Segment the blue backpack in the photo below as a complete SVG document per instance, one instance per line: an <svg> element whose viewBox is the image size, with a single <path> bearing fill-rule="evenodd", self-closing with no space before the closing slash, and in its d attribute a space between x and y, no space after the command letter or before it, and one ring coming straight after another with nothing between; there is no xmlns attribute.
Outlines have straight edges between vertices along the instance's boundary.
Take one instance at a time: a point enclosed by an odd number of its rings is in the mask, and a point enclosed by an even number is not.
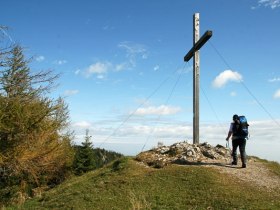
<svg viewBox="0 0 280 210"><path fill-rule="evenodd" d="M235 136L243 138L247 138L249 134L248 127L249 125L245 116L239 116L237 120L235 121L233 131L233 136Z"/></svg>

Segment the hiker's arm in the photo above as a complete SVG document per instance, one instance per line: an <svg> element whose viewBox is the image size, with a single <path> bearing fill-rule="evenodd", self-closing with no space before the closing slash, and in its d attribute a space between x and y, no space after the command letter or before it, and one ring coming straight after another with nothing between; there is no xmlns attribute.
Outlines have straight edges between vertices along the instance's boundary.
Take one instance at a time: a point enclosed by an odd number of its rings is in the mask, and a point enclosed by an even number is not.
<svg viewBox="0 0 280 210"><path fill-rule="evenodd" d="M229 130L228 135L226 139L228 141L232 134L232 131L230 131Z"/></svg>
<svg viewBox="0 0 280 210"><path fill-rule="evenodd" d="M233 133L233 128L234 124L232 123L231 122L230 127L228 133L228 135L226 139L228 141L231 136Z"/></svg>

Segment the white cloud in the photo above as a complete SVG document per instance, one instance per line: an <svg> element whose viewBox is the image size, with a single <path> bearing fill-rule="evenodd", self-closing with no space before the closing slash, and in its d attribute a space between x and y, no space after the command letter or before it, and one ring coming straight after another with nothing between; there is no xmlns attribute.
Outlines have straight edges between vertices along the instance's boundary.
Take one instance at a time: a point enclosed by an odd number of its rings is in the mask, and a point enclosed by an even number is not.
<svg viewBox="0 0 280 210"><path fill-rule="evenodd" d="M153 69L154 71L158 71L159 69L159 65L156 65Z"/></svg>
<svg viewBox="0 0 280 210"><path fill-rule="evenodd" d="M81 71L82 70L78 69L73 73L76 75L80 74Z"/></svg>
<svg viewBox="0 0 280 210"><path fill-rule="evenodd" d="M139 153L144 145L144 150L148 150L157 145L157 142L162 141L165 145L169 145L187 140L190 143L192 143L192 127L191 123L170 121L170 120L158 122L155 124L143 125L143 120L142 118L140 124L123 124L119 129L115 130L112 121L102 122L97 122L93 128L93 125L86 121L77 122L72 125L77 135L76 136L75 142L81 142L84 138L85 129L89 129L93 136L92 140L97 147L101 145L106 149L113 150L124 154L135 155ZM279 149L280 145L279 138L279 119L277 119L278 124L274 121L270 120L262 121L249 121L250 127L249 125L250 138L247 142L246 149L248 155L252 155L280 162ZM227 145L225 140L230 122L226 122L221 124L217 123L200 123L200 143L207 142L214 146L218 144ZM116 125L115 128L119 126L120 125Z"/></svg>
<svg viewBox="0 0 280 210"><path fill-rule="evenodd" d="M73 124L73 127L77 129L78 128L82 128L82 129L91 127L91 124L89 122L85 121L79 121L81 122L77 122Z"/></svg>
<svg viewBox="0 0 280 210"><path fill-rule="evenodd" d="M92 64L83 70L78 69L73 73L76 75L82 74L83 75L87 78L91 77L92 75L96 75L97 80L98 79L102 79L106 78L107 74L110 72L119 72L124 70L131 69L131 67L135 66L134 63L130 62L124 62L116 65L111 63L111 62L106 61L104 62L97 62Z"/></svg>
<svg viewBox="0 0 280 210"><path fill-rule="evenodd" d="M37 62L41 62L45 60L45 57L41 55L42 56L38 56L35 58Z"/></svg>
<svg viewBox="0 0 280 210"><path fill-rule="evenodd" d="M123 63L117 64L115 67L114 71L118 72L126 69L129 69L129 67L128 63L124 62Z"/></svg>
<svg viewBox="0 0 280 210"><path fill-rule="evenodd" d="M53 62L57 65L62 65L67 63L67 60L57 60Z"/></svg>
<svg viewBox="0 0 280 210"><path fill-rule="evenodd" d="M276 9L274 8L280 7L280 0L259 0L258 3L259 6L270 7L272 9Z"/></svg>
<svg viewBox="0 0 280 210"><path fill-rule="evenodd" d="M192 133L192 127L189 125L162 125L154 126L140 125L136 125L134 126L128 126L119 130L118 135L119 136L121 137L136 136L146 135L147 136L152 134L157 137L160 138L165 138L163 139L169 138L174 139L179 136L184 136L187 134Z"/></svg>
<svg viewBox="0 0 280 210"><path fill-rule="evenodd" d="M128 60L125 62L127 67L132 68L136 66L136 62L137 58L146 59L148 58L148 52L146 46L144 46L144 45L131 42L126 41L124 42L120 42L122 43L118 44L118 47L125 50L126 52L126 56Z"/></svg>
<svg viewBox="0 0 280 210"><path fill-rule="evenodd" d="M136 62L137 58L146 59L148 58L148 53L146 47L143 45L131 42L121 42L118 46L119 48L124 49L126 53L125 56L125 60L122 62L118 64L114 64L110 62L104 61L106 62L99 62L101 61L92 64L82 71L79 69L74 72L77 75L81 73L87 78L91 77L93 75L97 75L96 78L99 79L104 79L109 72L118 72L120 71L133 69L136 65ZM56 63L60 64L64 64L66 62L62 61Z"/></svg>
<svg viewBox="0 0 280 210"><path fill-rule="evenodd" d="M276 77L274 78L267 80L270 82L280 82L280 77Z"/></svg>
<svg viewBox="0 0 280 210"><path fill-rule="evenodd" d="M147 52L146 47L144 45L131 42L125 41L126 42L122 42L117 46L124 49L125 49L128 55L131 56L129 55L141 54L142 56L146 54Z"/></svg>
<svg viewBox="0 0 280 210"><path fill-rule="evenodd" d="M103 62L98 62L96 63L91 65L86 69L85 73L86 77L90 77L93 74L102 75L107 73L111 67L112 65L111 63L107 62L101 63Z"/></svg>
<svg viewBox="0 0 280 210"><path fill-rule="evenodd" d="M80 91L76 90L66 90L64 93L64 95L68 96L73 95L79 94L77 93Z"/></svg>
<svg viewBox="0 0 280 210"><path fill-rule="evenodd" d="M101 80L105 78L105 76L103 75L97 75L96 79L97 77L97 79L101 79Z"/></svg>
<svg viewBox="0 0 280 210"><path fill-rule="evenodd" d="M242 80L242 75L237 72L235 72L231 70L226 70L224 71L217 76L212 83L213 87L218 88L220 88L224 86L229 82L231 81L236 82L241 82Z"/></svg>
<svg viewBox="0 0 280 210"><path fill-rule="evenodd" d="M156 107L155 106L151 106L143 108L138 108L135 113L135 115L172 115L177 113L181 111L181 108L179 107L174 107L163 105Z"/></svg>
<svg viewBox="0 0 280 210"><path fill-rule="evenodd" d="M88 67L87 71L90 73L97 74L105 73L109 70L108 69L109 64L107 63L102 63L98 62L98 63L93 64Z"/></svg>
<svg viewBox="0 0 280 210"><path fill-rule="evenodd" d="M277 119L278 124L274 121L270 120L262 121L255 121L251 120L253 121L249 121L249 129L250 137L246 145L247 154L256 156L270 160L278 161L280 164L280 158L278 149L280 145L279 138L279 125L280 121ZM202 123L200 131L201 136L200 139L208 142L212 145L219 144L225 145L225 137L227 136L227 132L229 125L225 125L221 130L220 126L212 124L208 125L203 125Z"/></svg>
<svg viewBox="0 0 280 210"><path fill-rule="evenodd" d="M142 57L142 59L147 59L148 57L148 55L147 54L143 54Z"/></svg>
<svg viewBox="0 0 280 210"><path fill-rule="evenodd" d="M114 26L106 25L101 28L105 31L110 31L115 29L115 27Z"/></svg>
<svg viewBox="0 0 280 210"><path fill-rule="evenodd" d="M274 97L276 99L280 98L280 89L279 89L275 92Z"/></svg>

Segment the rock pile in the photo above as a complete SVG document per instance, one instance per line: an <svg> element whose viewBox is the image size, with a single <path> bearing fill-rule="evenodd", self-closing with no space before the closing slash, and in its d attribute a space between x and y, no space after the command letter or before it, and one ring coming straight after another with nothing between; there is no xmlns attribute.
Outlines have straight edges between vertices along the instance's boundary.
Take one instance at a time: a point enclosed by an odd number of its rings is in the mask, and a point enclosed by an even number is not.
<svg viewBox="0 0 280 210"><path fill-rule="evenodd" d="M229 149L221 145L214 147L207 143L197 144L190 144L186 142L179 142L181 143L176 143L170 146L161 146L157 148L148 151L142 152L136 156L136 160L140 161L152 167L161 168L169 164L200 164L221 161L230 161L231 155Z"/></svg>

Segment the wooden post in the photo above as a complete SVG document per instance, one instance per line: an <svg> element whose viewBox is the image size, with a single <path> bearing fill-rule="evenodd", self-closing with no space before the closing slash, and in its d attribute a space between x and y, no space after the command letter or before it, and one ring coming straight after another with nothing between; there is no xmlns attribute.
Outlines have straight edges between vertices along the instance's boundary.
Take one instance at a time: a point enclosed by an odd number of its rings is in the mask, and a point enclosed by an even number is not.
<svg viewBox="0 0 280 210"><path fill-rule="evenodd" d="M199 86L200 76L199 78L200 72L200 61L199 50L194 51L193 60L193 144L199 144ZM195 13L193 17L193 43L194 47L195 45L198 41L200 37L199 32L199 13Z"/></svg>
<svg viewBox="0 0 280 210"><path fill-rule="evenodd" d="M199 95L200 75L200 62L199 49L210 39L212 35L212 31L206 31L203 36L199 38L200 34L199 29L199 13L195 13L193 16L193 46L191 50L185 55L184 60L184 61L188 62L193 56L193 144L199 144Z"/></svg>

